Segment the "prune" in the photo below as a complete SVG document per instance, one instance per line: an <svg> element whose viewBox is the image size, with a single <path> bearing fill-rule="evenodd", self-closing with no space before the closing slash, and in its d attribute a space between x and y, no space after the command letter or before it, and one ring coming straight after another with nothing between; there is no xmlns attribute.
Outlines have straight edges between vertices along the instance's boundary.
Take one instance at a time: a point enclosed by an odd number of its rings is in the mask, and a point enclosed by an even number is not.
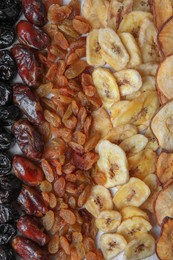
<svg viewBox="0 0 173 260"><path fill-rule="evenodd" d="M0 245L3 245L8 243L12 238L13 237L15 236L17 229L16 227L10 224L4 223L6 224L0 224Z"/></svg>
<svg viewBox="0 0 173 260"><path fill-rule="evenodd" d="M19 215L15 208L10 204L1 204L0 207L0 224L8 222L17 220L19 217Z"/></svg>
<svg viewBox="0 0 173 260"><path fill-rule="evenodd" d="M19 237L14 238L12 242L12 245L17 254L21 256L23 260L48 260L48 258L42 250L33 242L25 238L21 237L17 236Z"/></svg>
<svg viewBox="0 0 173 260"><path fill-rule="evenodd" d="M10 52L11 51L5 50L1 51L0 52L0 80L4 81L8 81L12 80L15 76L17 72L16 65L14 60Z"/></svg>
<svg viewBox="0 0 173 260"><path fill-rule="evenodd" d="M41 159L44 147L44 145L42 137L34 128L29 122L29 121L25 119L21 119L14 123L12 127L12 131L20 148L25 155L29 158L35 160Z"/></svg>
<svg viewBox="0 0 173 260"><path fill-rule="evenodd" d="M21 2L20 0L5 0L0 2L0 24L6 24L13 25L17 20L21 12L22 7Z"/></svg>
<svg viewBox="0 0 173 260"><path fill-rule="evenodd" d="M38 186L41 182L43 179L43 174L42 169L32 162L23 156L17 155L13 157L13 168L15 175L25 183L31 186Z"/></svg>
<svg viewBox="0 0 173 260"><path fill-rule="evenodd" d="M6 83L6 85L4 82L0 82L0 106L2 106L10 104L12 100L12 89L10 85Z"/></svg>
<svg viewBox="0 0 173 260"><path fill-rule="evenodd" d="M13 134L8 130L4 129L6 128L0 127L0 150L2 151L9 150L12 145L13 147L15 140Z"/></svg>
<svg viewBox="0 0 173 260"><path fill-rule="evenodd" d="M0 247L0 260L14 260L16 259L12 248L10 245L3 245L1 246Z"/></svg>
<svg viewBox="0 0 173 260"><path fill-rule="evenodd" d="M6 48L12 45L15 39L15 32L13 28L14 27L8 27L10 26L2 25L4 26L0 26L0 49Z"/></svg>
<svg viewBox="0 0 173 260"><path fill-rule="evenodd" d="M4 175L1 175L0 178L0 204L5 203L9 203L16 200L21 190L22 185L21 184L20 180L16 178L17 177L13 174L8 174Z"/></svg>
<svg viewBox="0 0 173 260"><path fill-rule="evenodd" d="M21 115L20 110L17 106L13 105L9 106L0 107L0 125L3 126L8 126L12 125L12 123L20 118Z"/></svg>
<svg viewBox="0 0 173 260"><path fill-rule="evenodd" d="M39 50L42 50L46 48L50 43L50 39L48 35L40 28L35 27L35 26L30 23L26 21L23 20L18 23L16 28L18 39L21 44L24 44L30 47L35 48Z"/></svg>
<svg viewBox="0 0 173 260"><path fill-rule="evenodd" d="M39 59L36 51L26 46L17 44L18 45L14 45L12 49L12 53L16 62L18 68L18 72L24 83L28 85L30 87L35 87L39 86L43 78L43 68Z"/></svg>
<svg viewBox="0 0 173 260"><path fill-rule="evenodd" d="M24 237L28 238L33 241L40 245L41 246L43 246L47 244L49 240L49 238L44 232L39 229L38 224L31 218L27 216L23 216L18 220L17 225L18 230Z"/></svg>
<svg viewBox="0 0 173 260"><path fill-rule="evenodd" d="M46 207L44 202L42 198L37 191L27 186L23 185L21 192L18 198L18 202L22 207L28 215L33 215L37 217L42 217L46 212Z"/></svg>
<svg viewBox="0 0 173 260"><path fill-rule="evenodd" d="M33 24L37 26L43 26L47 21L46 10L44 5L42 1L43 0L23 0L22 5L23 3L23 9L25 16L28 20L29 21Z"/></svg>
<svg viewBox="0 0 173 260"><path fill-rule="evenodd" d="M13 87L13 102L17 105L18 105L21 111L27 116L28 120L34 124L41 125L45 121L44 119L43 112L42 108L38 99L33 93L28 86L22 85L23 84L18 84L14 86Z"/></svg>
<svg viewBox="0 0 173 260"><path fill-rule="evenodd" d="M8 154L2 153L0 151L0 174L5 174L11 171L12 164L11 163L11 159L9 155Z"/></svg>

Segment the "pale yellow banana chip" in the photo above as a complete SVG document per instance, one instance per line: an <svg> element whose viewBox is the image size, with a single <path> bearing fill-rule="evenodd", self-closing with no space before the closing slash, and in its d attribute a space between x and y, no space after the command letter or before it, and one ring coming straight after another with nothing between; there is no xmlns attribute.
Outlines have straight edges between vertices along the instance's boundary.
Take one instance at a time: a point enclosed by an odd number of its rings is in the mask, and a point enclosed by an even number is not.
<svg viewBox="0 0 173 260"><path fill-rule="evenodd" d="M104 212L103 210L97 218L95 223L97 228L102 231L105 232L111 232L116 231L121 222L121 215L118 211L112 210L105 210Z"/></svg>
<svg viewBox="0 0 173 260"><path fill-rule="evenodd" d="M153 76L143 76L142 79L143 83L141 89L139 89L143 92L145 91L152 90L150 91L156 90L156 86L155 77Z"/></svg>
<svg viewBox="0 0 173 260"><path fill-rule="evenodd" d="M148 0L133 0L133 10L142 11L148 12L152 11L150 9L150 1Z"/></svg>
<svg viewBox="0 0 173 260"><path fill-rule="evenodd" d="M138 153L143 150L146 146L148 142L148 138L147 138L143 135L139 134L135 134L137 135L134 135L130 137L129 137L122 142L120 143L120 147L127 153L134 154Z"/></svg>
<svg viewBox="0 0 173 260"><path fill-rule="evenodd" d="M158 63L154 62L148 62L150 63L141 64L135 68L139 71L139 72L141 76L155 76L158 68Z"/></svg>
<svg viewBox="0 0 173 260"><path fill-rule="evenodd" d="M148 214L143 210L140 209L140 208L133 206L128 206L124 208L120 211L120 212L122 216L122 218L123 220L128 219L134 217L143 217L144 219L149 220Z"/></svg>

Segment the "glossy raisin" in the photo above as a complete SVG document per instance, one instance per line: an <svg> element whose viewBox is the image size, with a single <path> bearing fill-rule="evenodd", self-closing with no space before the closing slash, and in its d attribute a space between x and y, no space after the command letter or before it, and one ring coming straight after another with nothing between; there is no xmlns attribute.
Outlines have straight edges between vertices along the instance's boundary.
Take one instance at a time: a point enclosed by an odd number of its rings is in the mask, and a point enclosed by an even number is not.
<svg viewBox="0 0 173 260"><path fill-rule="evenodd" d="M2 26L1 24L0 29L0 49L3 49L8 47L12 45L15 40L15 33L14 28L9 26L4 25Z"/></svg>
<svg viewBox="0 0 173 260"><path fill-rule="evenodd" d="M12 125L15 121L19 119L21 115L20 110L17 106L13 105L9 106L0 107L0 125L3 126L8 126Z"/></svg>
<svg viewBox="0 0 173 260"><path fill-rule="evenodd" d="M1 51L0 52L0 80L4 81L8 81L12 80L15 76L17 72L16 65L14 60L10 52L11 51L5 50Z"/></svg>
<svg viewBox="0 0 173 260"><path fill-rule="evenodd" d="M37 217L42 217L46 212L46 207L44 202L42 198L38 192L39 191L34 190L34 189L24 185L22 188L21 192L18 198L18 202L22 207L28 215L33 215Z"/></svg>
<svg viewBox="0 0 173 260"><path fill-rule="evenodd" d="M16 28L18 39L21 44L24 44L30 47L35 48L39 50L42 50L46 48L50 43L50 39L48 35L40 28L38 28L30 23L24 20L23 20L18 23Z"/></svg>
<svg viewBox="0 0 173 260"><path fill-rule="evenodd" d="M26 158L22 156L18 155L17 155L13 157L13 170L16 176L20 179L25 183L31 186L37 186L40 184L43 179L43 173L40 167L37 166L37 165Z"/></svg>
<svg viewBox="0 0 173 260"><path fill-rule="evenodd" d="M20 109L27 117L30 122L34 124L40 125L45 122L44 118L42 108L38 99L34 94L29 87L21 84L18 84L13 86L13 102L17 105L18 105Z"/></svg>
<svg viewBox="0 0 173 260"><path fill-rule="evenodd" d="M0 106L2 106L10 104L12 101L12 89L10 85L6 83L2 82L0 82Z"/></svg>
<svg viewBox="0 0 173 260"><path fill-rule="evenodd" d="M17 65L18 71L18 72L24 83L28 85L30 87L35 87L39 86L43 78L43 68L41 63L38 57L36 50L35 50L23 45L15 44L12 49L12 53Z"/></svg>
<svg viewBox="0 0 173 260"><path fill-rule="evenodd" d="M8 0L4 1L0 1L0 24L5 24L13 25L17 20L21 12L22 7L21 2L20 0Z"/></svg>
<svg viewBox="0 0 173 260"><path fill-rule="evenodd" d="M14 225L9 224L5 223L6 224L0 224L0 245L2 245L6 244L15 236L17 229Z"/></svg>
<svg viewBox="0 0 173 260"><path fill-rule="evenodd" d="M0 127L0 150L2 151L9 150L12 145L13 147L15 140L13 134L8 130L2 127Z"/></svg>
<svg viewBox="0 0 173 260"><path fill-rule="evenodd" d="M11 170L12 165L11 163L11 159L9 155L4 153L1 153L0 151L0 174L5 174L10 172Z"/></svg>
<svg viewBox="0 0 173 260"><path fill-rule="evenodd" d="M23 0L22 5L23 3L23 9L25 16L28 20L29 21L33 24L37 26L43 26L47 21L46 14L46 10L42 0Z"/></svg>
<svg viewBox="0 0 173 260"><path fill-rule="evenodd" d="M42 137L29 122L29 121L25 119L21 119L14 123L12 127L12 131L20 148L25 155L29 158L35 160L41 159L44 148L44 145Z"/></svg>
<svg viewBox="0 0 173 260"><path fill-rule="evenodd" d="M15 208L10 204L1 204L0 207L0 224L6 223L8 222L17 220L19 217L19 215Z"/></svg>
<svg viewBox="0 0 173 260"><path fill-rule="evenodd" d="M15 260L16 258L14 254L13 250L11 246L7 244L8 245L4 245L0 246L0 260Z"/></svg>

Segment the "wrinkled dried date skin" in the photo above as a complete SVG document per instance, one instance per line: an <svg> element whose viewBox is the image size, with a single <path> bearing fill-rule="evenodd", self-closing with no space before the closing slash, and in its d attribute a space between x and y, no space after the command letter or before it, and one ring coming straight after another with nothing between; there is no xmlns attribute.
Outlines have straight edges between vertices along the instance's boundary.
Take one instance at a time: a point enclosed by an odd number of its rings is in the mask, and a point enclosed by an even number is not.
<svg viewBox="0 0 173 260"><path fill-rule="evenodd" d="M42 217L46 212L46 207L44 202L42 198L37 191L27 186L23 186L22 189L22 190L18 198L18 202L22 207L28 215L33 215L37 217Z"/></svg>
<svg viewBox="0 0 173 260"><path fill-rule="evenodd" d="M0 107L0 125L4 126L8 126L12 125L15 121L19 119L21 115L20 110L17 106L13 105L9 106Z"/></svg>
<svg viewBox="0 0 173 260"><path fill-rule="evenodd" d="M26 18L33 24L40 27L44 25L47 21L46 14L46 10L42 0L23 0L22 5L23 3L23 10Z"/></svg>
<svg viewBox="0 0 173 260"><path fill-rule="evenodd" d="M47 244L49 240L49 238L44 232L39 229L38 224L31 218L27 216L23 216L18 220L17 225L18 231L25 237L37 243L38 245L43 246Z"/></svg>
<svg viewBox="0 0 173 260"><path fill-rule="evenodd" d="M9 203L16 200L21 190L21 188L22 186L20 181L18 180L14 174L8 174L4 175L0 175L0 204L5 203Z"/></svg>
<svg viewBox="0 0 173 260"><path fill-rule="evenodd" d="M8 47L12 45L15 40L15 32L13 28L14 27L8 27L10 26L2 25L4 26L0 26L0 49L3 49Z"/></svg>
<svg viewBox="0 0 173 260"><path fill-rule="evenodd" d="M9 173L11 170L12 165L10 156L8 154L2 153L0 151L0 175L3 174Z"/></svg>
<svg viewBox="0 0 173 260"><path fill-rule="evenodd" d="M19 106L20 110L25 114L30 122L37 125L41 125L46 120L44 120L42 108L38 99L33 93L28 86L22 85L23 84L18 84L13 86L13 101L15 104Z"/></svg>
<svg viewBox="0 0 173 260"><path fill-rule="evenodd" d="M17 228L14 226L10 224L6 224L8 223L4 224L0 224L0 245L3 245L8 243L12 238L13 237L14 237L17 231Z"/></svg>
<svg viewBox="0 0 173 260"><path fill-rule="evenodd" d="M17 70L15 62L10 52L11 51L5 50L1 51L0 52L0 80L3 81L8 81L12 80L15 76L17 72Z"/></svg>
<svg viewBox="0 0 173 260"><path fill-rule="evenodd" d="M14 123L12 127L12 131L20 148L25 155L29 158L35 160L41 159L44 148L44 145L42 137L34 128L29 122L29 121L25 119L21 119Z"/></svg>
<svg viewBox="0 0 173 260"><path fill-rule="evenodd" d="M0 247L0 260L12 260L16 259L12 248L10 245L3 245L1 246Z"/></svg>
<svg viewBox="0 0 173 260"><path fill-rule="evenodd" d="M10 204L1 204L0 207L0 224L6 223L8 222L17 220L19 217L19 215L15 208Z"/></svg>
<svg viewBox="0 0 173 260"><path fill-rule="evenodd" d="M18 23L16 28L18 39L21 44L24 44L30 47L35 48L39 50L42 50L46 48L50 43L50 39L48 35L40 28L35 27L35 26L30 23L26 21L23 20Z"/></svg>
<svg viewBox="0 0 173 260"><path fill-rule="evenodd" d="M39 60L36 50L35 50L23 45L15 44L12 49L12 53L17 65L18 71L18 72L24 83L28 85L30 87L35 87L39 86L43 78L43 68Z"/></svg>
<svg viewBox="0 0 173 260"><path fill-rule="evenodd" d="M6 83L2 82L0 82L0 106L2 106L10 104L12 101L12 89L10 85Z"/></svg>
<svg viewBox="0 0 173 260"><path fill-rule="evenodd" d="M17 20L21 12L22 7L21 2L20 0L8 0L4 1L1 1L0 4L0 24L5 24L14 25L14 24Z"/></svg>
<svg viewBox="0 0 173 260"><path fill-rule="evenodd" d="M9 150L12 145L14 145L15 140L13 135L10 131L5 129L6 128L0 127L0 150L2 151Z"/></svg>
<svg viewBox="0 0 173 260"><path fill-rule="evenodd" d="M43 173L40 167L37 166L37 165L26 158L22 156L18 155L17 155L13 157L13 170L15 174L20 180L28 185L33 186L38 186L41 182L43 179Z"/></svg>

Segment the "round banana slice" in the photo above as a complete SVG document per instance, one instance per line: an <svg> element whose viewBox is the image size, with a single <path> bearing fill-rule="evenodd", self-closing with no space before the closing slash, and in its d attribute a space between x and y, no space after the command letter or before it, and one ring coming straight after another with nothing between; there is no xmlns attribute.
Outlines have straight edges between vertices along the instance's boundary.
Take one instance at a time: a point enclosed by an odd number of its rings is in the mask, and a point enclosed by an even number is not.
<svg viewBox="0 0 173 260"><path fill-rule="evenodd" d="M148 214L144 211L137 207L133 206L128 206L124 208L120 211L120 212L122 216L122 218L123 220L128 219L134 217L142 217L147 220L149 220Z"/></svg>
<svg viewBox="0 0 173 260"><path fill-rule="evenodd" d="M110 210L113 208L112 197L110 191L104 187L100 185L97 185L93 187L89 198L85 204L85 207L93 216L98 217L101 212L105 210Z"/></svg>
<svg viewBox="0 0 173 260"><path fill-rule="evenodd" d="M103 105L105 109L109 109L112 105L115 102L120 100L120 95L117 83L115 78L113 74L106 68L97 68L93 71L92 76L94 84L97 89L98 93L102 99Z"/></svg>
<svg viewBox="0 0 173 260"><path fill-rule="evenodd" d="M143 76L142 79L143 83L141 89L142 92L150 90L153 91L151 90L156 90L156 86L155 77L153 76Z"/></svg>
<svg viewBox="0 0 173 260"><path fill-rule="evenodd" d="M158 68L158 63L152 62L148 62L150 63L141 64L135 68L139 71L139 72L141 76L155 76Z"/></svg>
<svg viewBox="0 0 173 260"><path fill-rule="evenodd" d="M114 69L117 71L121 70L125 68L129 60L129 55L126 50L119 37L113 29L107 28L103 28L99 30L99 43L101 47L101 53L102 57L105 61L107 63Z"/></svg>
<svg viewBox="0 0 173 260"><path fill-rule="evenodd" d="M133 0L133 10L141 11L150 12L150 5L149 0L141 0L143 1L139 0Z"/></svg>
<svg viewBox="0 0 173 260"><path fill-rule="evenodd" d="M125 238L127 242L129 242L134 239L139 235L142 233L150 231L152 228L152 226L147 220L142 217L132 217L130 218L122 221L122 222L118 228L117 231L119 233Z"/></svg>
<svg viewBox="0 0 173 260"><path fill-rule="evenodd" d="M149 188L144 182L137 178L132 177L127 184L124 184L116 193L113 199L113 201L117 209L122 209L123 207L130 206L134 206L138 207L140 206L146 201L150 194L150 190Z"/></svg>
<svg viewBox="0 0 173 260"><path fill-rule="evenodd" d="M113 187L119 185L126 183L129 179L128 164L126 156L123 150L117 145L110 142L106 140L101 140L98 144L96 148L96 150L99 154L99 159L97 162L98 169L103 172L104 172L107 178L106 183L103 185L107 188Z"/></svg>
<svg viewBox="0 0 173 260"><path fill-rule="evenodd" d="M98 229L104 232L109 232L116 231L121 222L121 215L118 211L112 210L104 210L106 211L102 211L96 220L95 224Z"/></svg>
<svg viewBox="0 0 173 260"><path fill-rule="evenodd" d="M158 141L159 145L164 149L171 152L172 150L173 152L173 101L170 101L163 106L153 118L151 122L151 128Z"/></svg>
<svg viewBox="0 0 173 260"><path fill-rule="evenodd" d="M125 248L127 244L127 243L123 236L118 234L112 233L108 233L106 234L102 234L100 238L100 246L102 251L105 258L106 259L111 259L115 257L122 252Z"/></svg>
<svg viewBox="0 0 173 260"><path fill-rule="evenodd" d="M146 258L154 254L155 250L155 240L151 235L146 233L141 233L137 238L133 240L129 243L128 244L125 249L125 255L127 260L141 260Z"/></svg>
<svg viewBox="0 0 173 260"><path fill-rule="evenodd" d="M143 135L139 134L135 134L137 135L134 135L126 139L122 142L121 142L119 146L127 153L134 154L138 153L143 150L146 146L148 142L148 138L147 138Z"/></svg>
<svg viewBox="0 0 173 260"><path fill-rule="evenodd" d="M126 69L128 70L124 70L117 72L114 73L116 79L119 87L120 89L121 96L125 96L133 93L137 91L141 88L142 84L142 79L138 71L137 71L133 69Z"/></svg>

